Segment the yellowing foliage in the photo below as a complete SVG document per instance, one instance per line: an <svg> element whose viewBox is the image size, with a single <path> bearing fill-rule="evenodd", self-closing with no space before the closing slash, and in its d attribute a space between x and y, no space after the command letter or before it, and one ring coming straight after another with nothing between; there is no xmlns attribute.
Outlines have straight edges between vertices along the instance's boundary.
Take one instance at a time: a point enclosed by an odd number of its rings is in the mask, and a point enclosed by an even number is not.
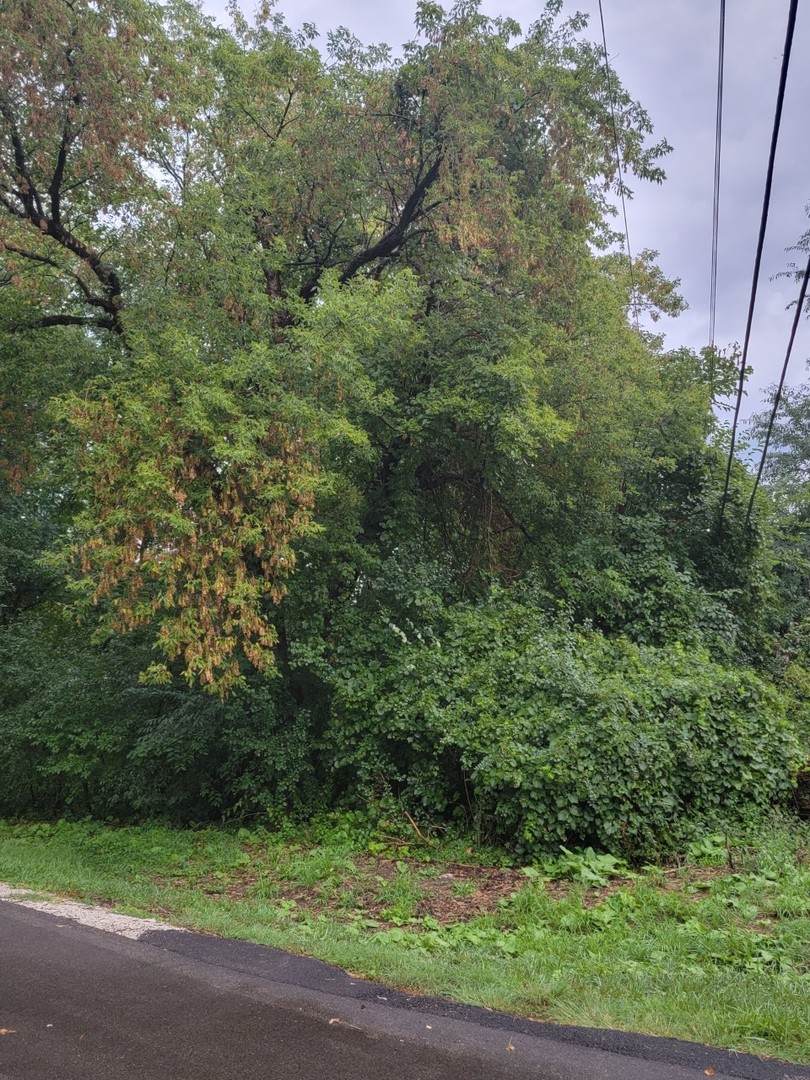
<svg viewBox="0 0 810 1080"><path fill-rule="evenodd" d="M292 545L310 529L317 471L314 452L291 411L269 395L268 376L257 357L216 364L195 354L191 342L173 341L162 357L150 352L138 360L130 377L94 399L73 397L67 404L69 419L84 441L77 462L92 494L92 505L82 519L84 536L71 550L83 576L92 583L92 601L102 608L104 625L121 633L156 622L157 646L169 661L180 660L184 676L223 694L238 680L244 660L262 671L272 666L276 635L266 605L280 602L296 560ZM251 378L257 386L253 396L237 394ZM151 669L151 678L162 675L160 665Z"/></svg>

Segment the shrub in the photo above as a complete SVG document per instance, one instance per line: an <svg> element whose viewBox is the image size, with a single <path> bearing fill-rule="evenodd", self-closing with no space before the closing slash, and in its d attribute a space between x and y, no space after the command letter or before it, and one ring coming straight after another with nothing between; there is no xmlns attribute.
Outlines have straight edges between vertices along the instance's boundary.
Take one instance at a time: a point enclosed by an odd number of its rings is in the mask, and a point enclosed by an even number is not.
<svg viewBox="0 0 810 1080"><path fill-rule="evenodd" d="M335 764L344 786L374 793L387 786L413 807L441 816L462 812L483 822L495 837L529 856L560 845L592 845L637 858L673 845L692 823L736 815L786 799L801 758L796 729L788 714L790 699L747 669L721 667L702 653L676 645L656 648L554 624L530 600L499 590L484 603L459 605L449 611L445 629L436 637L404 626L358 624L351 644L344 641L336 676L330 735Z"/></svg>
<svg viewBox="0 0 810 1080"><path fill-rule="evenodd" d="M575 630L541 610L547 599L514 589L498 590L479 602L447 602L432 582L421 581L418 604L408 604L403 582L348 602L324 635L289 650L290 659L272 679L260 678L224 702L184 686L141 686L138 679L149 648L116 638L93 647L87 631L66 621L57 604L20 617L0 631L0 814L38 813L197 820L248 815L313 815L340 800L350 806L393 794L412 814L473 824L526 859L560 847L594 847L633 859L673 847L696 827L787 800L799 766L808 706L744 668L722 666L694 647L641 645L592 630Z"/></svg>
<svg viewBox="0 0 810 1080"><path fill-rule="evenodd" d="M255 812L296 809L309 813L320 807L321 790L314 776L314 748L308 713L287 700L280 679L263 681L224 702L187 686L143 686L137 677L150 658L149 647L135 641L111 638L100 646L91 644L89 632L64 617L61 608L43 606L0 630L0 814L90 815L117 819L158 817L184 822Z"/></svg>

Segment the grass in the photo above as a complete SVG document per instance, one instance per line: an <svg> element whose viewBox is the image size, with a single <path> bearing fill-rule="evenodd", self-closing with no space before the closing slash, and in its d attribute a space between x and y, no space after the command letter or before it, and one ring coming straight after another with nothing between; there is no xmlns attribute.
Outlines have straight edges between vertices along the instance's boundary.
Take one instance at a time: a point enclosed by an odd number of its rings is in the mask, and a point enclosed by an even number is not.
<svg viewBox="0 0 810 1080"><path fill-rule="evenodd" d="M298 834L226 829L179 830L156 825L117 828L94 823L0 823L0 881L110 905L131 914L152 914L189 927L306 953L409 991L421 991L545 1020L673 1036L810 1064L810 825L777 818L764 829L734 838L710 836L692 847L678 863L631 874L620 860L590 852L565 852L537 867L507 867L494 852L474 852L465 844L411 843L370 834L345 817Z"/></svg>

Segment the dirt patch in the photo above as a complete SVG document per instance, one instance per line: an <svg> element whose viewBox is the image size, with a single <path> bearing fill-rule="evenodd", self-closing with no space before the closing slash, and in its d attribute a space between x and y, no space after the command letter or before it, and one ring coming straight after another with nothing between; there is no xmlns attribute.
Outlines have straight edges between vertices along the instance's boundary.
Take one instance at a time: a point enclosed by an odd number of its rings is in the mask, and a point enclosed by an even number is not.
<svg viewBox="0 0 810 1080"><path fill-rule="evenodd" d="M429 864L413 859L361 855L355 856L348 867L335 867L321 880L309 886L285 877L283 867L270 868L261 851L251 851L252 864L226 873L212 873L191 881L181 878L155 880L157 884L180 888L193 887L210 896L223 897L236 902L260 895L290 907L315 914L328 912L338 919L354 920L359 917L375 921L383 928L410 919L432 918L442 926L465 922L480 916L493 914L518 891L529 884L529 879L522 870L456 863ZM585 889L582 895L583 906L592 908L603 902L608 896L633 882L631 878L616 878L603 887ZM546 893L554 900L563 900L575 887L571 881L545 881Z"/></svg>
<svg viewBox="0 0 810 1080"><path fill-rule="evenodd" d="M327 914L338 921L368 920L368 925L384 928L429 918L444 926L463 923L478 917L493 914L532 880L520 869L453 863L433 863L390 855L357 854L349 860L324 863L321 877L313 883L296 880L296 866L290 861L318 851L300 846L274 861L265 849L250 845L243 848L251 862L195 878L154 879L159 884L183 889L194 888L205 894L237 902L260 898L296 913ZM662 868L658 887L663 891L679 892L698 902L714 882L733 873L728 866L700 867L679 865ZM618 877L603 886L586 888L567 880L542 882L547 895L556 902L565 899L576 889L586 910L595 908L620 889L634 886L634 877Z"/></svg>
<svg viewBox="0 0 810 1080"><path fill-rule="evenodd" d="M500 902L509 898L528 882L522 871L456 864L431 867L413 860L396 860L383 857L358 856L353 861L354 869L338 874L331 874L324 880L309 886L245 868L226 881L213 874L198 879L194 886L209 895L227 896L230 900L239 901L254 893L260 882L265 890L270 889L273 898L316 913L327 910L337 915L361 914L384 925L391 925L391 910L397 905L388 887L399 880L413 897L413 918L432 917L444 926L496 911ZM178 879L168 883L181 887L185 882ZM569 890L561 886L560 896Z"/></svg>
<svg viewBox="0 0 810 1080"><path fill-rule="evenodd" d="M497 910L501 902L508 899L527 883L527 877L519 870L511 870L455 864L444 865L436 877L423 877L419 872L425 866L410 862L409 869L421 895L416 904L415 918L431 917L443 925L462 922ZM395 863L382 858L360 861L372 879L394 880L400 872ZM374 896L373 888L370 895L364 896L364 907L375 917L384 917L391 904Z"/></svg>
<svg viewBox="0 0 810 1080"><path fill-rule="evenodd" d="M716 867L675 866L662 869L662 879L658 886L662 891L671 892L685 892L689 894L691 899L700 899L715 881L731 876L735 872L726 866Z"/></svg>
<svg viewBox="0 0 810 1080"><path fill-rule="evenodd" d="M242 900L252 892L260 879L256 873L247 869L239 872L235 880L231 877L225 879L215 874L206 875L196 881L194 886L207 895L212 896L225 896L231 900L237 901ZM183 887L189 885L180 878L170 883L176 887Z"/></svg>

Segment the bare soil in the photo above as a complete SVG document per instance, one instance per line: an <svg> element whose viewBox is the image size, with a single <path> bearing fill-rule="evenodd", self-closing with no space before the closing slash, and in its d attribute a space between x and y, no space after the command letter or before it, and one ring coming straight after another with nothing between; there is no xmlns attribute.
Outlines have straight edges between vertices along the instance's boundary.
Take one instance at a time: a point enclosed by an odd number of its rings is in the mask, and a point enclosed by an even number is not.
<svg viewBox="0 0 810 1080"><path fill-rule="evenodd" d="M193 881L186 878L156 879L156 883L184 888L195 887L207 895L225 897L236 902L259 894L315 914L327 912L338 920L362 918L375 921L382 927L395 925L390 885L405 881L413 899L411 918L431 918L443 926L466 922L478 916L496 913L501 905L529 883L524 870L458 863L427 863L417 859L357 854L343 869L333 867L325 878L308 886L285 874L284 864L273 867L267 863L264 851L245 847L252 861L243 868L208 874ZM661 889L668 891L683 891L696 900L702 897L708 884L733 872L728 866L692 868L674 866L662 869ZM617 877L604 886L587 888L581 891L583 907L594 908L620 889L633 884L633 877ZM563 900L578 886L569 880L545 881L546 893L554 900Z"/></svg>

